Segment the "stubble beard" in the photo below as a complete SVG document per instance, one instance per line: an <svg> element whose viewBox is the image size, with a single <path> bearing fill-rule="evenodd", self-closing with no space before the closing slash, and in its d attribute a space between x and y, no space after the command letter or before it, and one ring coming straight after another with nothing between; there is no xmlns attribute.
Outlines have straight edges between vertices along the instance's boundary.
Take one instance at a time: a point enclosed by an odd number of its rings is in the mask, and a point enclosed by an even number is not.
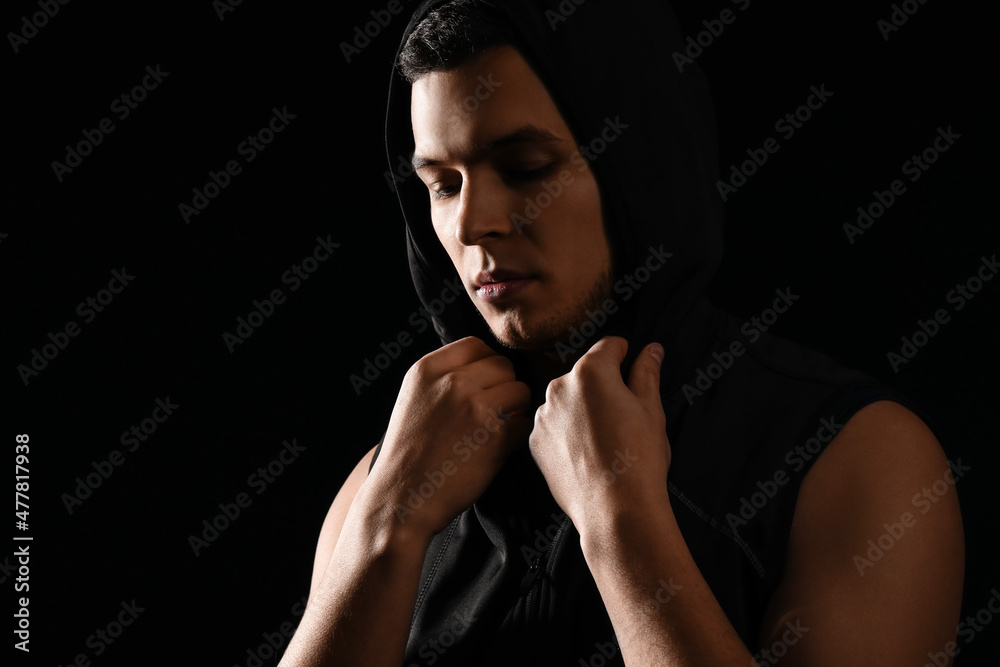
<svg viewBox="0 0 1000 667"><path fill-rule="evenodd" d="M509 349L533 351L545 351L554 349L557 343L564 342L570 337L572 328L578 329L585 322L590 320L587 314L603 309L606 301L610 298L612 286L610 265L601 273L588 292L575 303L570 305L553 304L548 317L529 328L518 323L511 326L506 326L499 332L490 329L499 344Z"/></svg>

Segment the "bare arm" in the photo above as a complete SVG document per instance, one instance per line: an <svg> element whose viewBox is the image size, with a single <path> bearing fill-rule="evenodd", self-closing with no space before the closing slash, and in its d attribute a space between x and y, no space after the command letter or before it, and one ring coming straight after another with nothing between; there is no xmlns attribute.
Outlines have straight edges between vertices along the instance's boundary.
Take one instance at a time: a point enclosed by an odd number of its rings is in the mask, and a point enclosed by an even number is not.
<svg viewBox="0 0 1000 667"><path fill-rule="evenodd" d="M618 370L628 348L624 338L606 337L593 346L575 365L571 372L550 382L544 403L536 412L530 444L532 453L557 501L571 519L581 535L581 547L609 615L627 666L754 665L751 657L702 576L675 521L666 484L670 456L665 417L659 395L659 371L662 349L647 348L634 362L627 387ZM653 611L652 599L659 603Z"/></svg>
<svg viewBox="0 0 1000 667"><path fill-rule="evenodd" d="M471 337L449 344L423 357L408 371L392 414L377 465L367 474L373 452L362 458L334 500L321 532L315 558L310 597L304 616L281 661L282 667L324 667L332 665L399 666L403 661L423 560L432 537L481 495L515 444L523 441L531 422L523 415L531 395L526 385L515 380L511 362L493 352L484 342ZM491 435L473 458L456 465L454 444L483 426ZM408 506L409 494L427 480L426 473L447 470L447 480L415 508Z"/></svg>
<svg viewBox="0 0 1000 667"><path fill-rule="evenodd" d="M315 667L337 664L401 665L415 600L422 561L431 536L412 532L394 518L393 505L367 490L364 483L373 452L369 452L350 475L331 507L323 527L317 549L309 602L302 620L280 664L284 667ZM371 640L376 630L380 641Z"/></svg>
<svg viewBox="0 0 1000 667"><path fill-rule="evenodd" d="M360 488L367 477L377 446L375 446L361 458L340 489L329 509L320 532L316 550L309 597L311 601L326 572L348 513Z"/></svg>
<svg viewBox="0 0 1000 667"><path fill-rule="evenodd" d="M869 405L852 418L818 459L804 481L795 511L784 579L771 600L760 638L759 664L792 667L924 664L929 653L947 656L960 613L964 556L962 524L953 482L955 475L932 433L917 417L897 403L885 401ZM639 512L616 510L607 520L582 528L584 551L616 629L627 664L702 665L755 665L690 557L666 497L653 505L641 505ZM648 605L663 579L672 583L667 602L650 614Z"/></svg>
<svg viewBox="0 0 1000 667"><path fill-rule="evenodd" d="M605 603L627 665L771 665L780 656L782 666L887 665L923 664L928 653L946 652L955 636L961 598L964 560L962 525L954 485L955 475L932 432L906 408L888 400L870 404L851 418L816 461L801 486L791 530L784 579L771 599L760 642L765 651L756 662L733 628L698 569L677 526L664 483L671 458L657 389L659 363L654 354L640 354L633 366L626 388L617 371L625 352L624 343L605 338L586 354L570 374L553 381L536 418L531 448L555 496L580 532L582 550ZM614 447L624 448L633 465L623 467L614 461ZM662 603L650 614L652 598Z"/></svg>

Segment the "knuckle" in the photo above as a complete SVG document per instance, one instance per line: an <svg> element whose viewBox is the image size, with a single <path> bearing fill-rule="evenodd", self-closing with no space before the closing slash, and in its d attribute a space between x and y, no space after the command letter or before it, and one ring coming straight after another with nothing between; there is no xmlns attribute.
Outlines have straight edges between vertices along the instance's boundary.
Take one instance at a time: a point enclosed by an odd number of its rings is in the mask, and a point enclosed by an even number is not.
<svg viewBox="0 0 1000 667"><path fill-rule="evenodd" d="M404 379L410 382L418 384L423 384L428 378L428 371L426 358L422 358L410 366L410 367L405 374Z"/></svg>
<svg viewBox="0 0 1000 667"><path fill-rule="evenodd" d="M575 366L573 373L582 379L593 379L599 373L601 366L600 360L595 355L589 354L581 358Z"/></svg>
<svg viewBox="0 0 1000 667"><path fill-rule="evenodd" d="M548 403L561 392L562 386L566 381L562 378L557 378L551 381L550 381L546 388L545 399L546 404Z"/></svg>
<svg viewBox="0 0 1000 667"><path fill-rule="evenodd" d="M499 363L509 377L514 377L514 366L512 361L507 357L498 354L496 363Z"/></svg>
<svg viewBox="0 0 1000 667"><path fill-rule="evenodd" d="M477 398L474 398L470 405L471 416L477 425L482 425L488 421L492 415L491 411L492 407L488 405L483 401Z"/></svg>
<svg viewBox="0 0 1000 667"><path fill-rule="evenodd" d="M442 375L437 381L439 391L446 395L460 393L463 389L466 383L461 374L451 371Z"/></svg>
<svg viewBox="0 0 1000 667"><path fill-rule="evenodd" d="M486 343L478 337L472 336L468 336L460 341L460 344L471 349L479 351L492 351Z"/></svg>
<svg viewBox="0 0 1000 667"><path fill-rule="evenodd" d="M545 438L545 430L542 426L538 416L536 415L534 427L528 436L528 440L529 446L538 446L544 442Z"/></svg>

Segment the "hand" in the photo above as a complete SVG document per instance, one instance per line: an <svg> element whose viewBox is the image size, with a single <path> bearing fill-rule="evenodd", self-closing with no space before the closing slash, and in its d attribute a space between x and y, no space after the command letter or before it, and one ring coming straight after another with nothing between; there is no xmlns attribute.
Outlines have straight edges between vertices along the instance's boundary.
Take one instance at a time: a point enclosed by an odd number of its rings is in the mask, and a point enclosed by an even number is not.
<svg viewBox="0 0 1000 667"><path fill-rule="evenodd" d="M394 507L395 521L428 536L440 531L481 496L511 451L525 440L531 423L525 415L529 407L530 391L526 384L516 381L511 362L474 337L467 337L427 354L412 366L405 376L391 416L380 454L365 485L377 504Z"/></svg>
<svg viewBox="0 0 1000 667"><path fill-rule="evenodd" d="M621 337L604 337L580 358L569 373L553 380L547 388L545 403L537 409L529 442L531 454L542 472L556 501L579 529L586 521L607 517L616 510L636 506L666 496L666 479L670 461L670 447L666 433L666 420L659 394L660 367L664 350L657 344L649 346L638 356L630 370L628 386L622 380L620 366L627 352L628 342Z"/></svg>

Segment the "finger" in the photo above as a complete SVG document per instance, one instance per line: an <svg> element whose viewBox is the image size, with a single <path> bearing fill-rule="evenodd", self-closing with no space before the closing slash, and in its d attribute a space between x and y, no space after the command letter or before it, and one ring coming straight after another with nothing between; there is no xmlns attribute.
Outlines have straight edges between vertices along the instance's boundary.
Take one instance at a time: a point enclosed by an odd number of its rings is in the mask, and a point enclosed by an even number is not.
<svg viewBox="0 0 1000 667"><path fill-rule="evenodd" d="M421 360L429 373L433 376L439 376L458 368L488 357L498 355L495 351L478 338L470 336L444 346L424 356Z"/></svg>
<svg viewBox="0 0 1000 667"><path fill-rule="evenodd" d="M585 363L592 363L595 359L600 360L601 364L613 365L620 378L620 367L625 358L628 348L628 343L626 339L618 336L605 336L592 346L576 363L578 364L584 363L584 359L590 359Z"/></svg>
<svg viewBox="0 0 1000 667"><path fill-rule="evenodd" d="M503 383L512 381L516 379L513 364L508 358L501 355L496 355L481 359L455 370L454 373L467 377L471 385L481 389L487 389Z"/></svg>
<svg viewBox="0 0 1000 667"><path fill-rule="evenodd" d="M524 382L510 381L495 386L483 392L483 399L490 408L490 414L495 416L502 421L513 415L523 415L527 413L530 407L530 399L531 393L529 388Z"/></svg>
<svg viewBox="0 0 1000 667"><path fill-rule="evenodd" d="M500 440L512 448L524 444L529 436L533 422L527 415L530 391L525 383L515 382L509 382L486 391L489 408L487 418L483 421L482 428L491 433L501 433L504 437Z"/></svg>
<svg viewBox="0 0 1000 667"><path fill-rule="evenodd" d="M642 350L633 363L629 373L628 388L652 414L663 414L663 409L659 391L660 381L660 374L664 352L662 346L658 343L652 343Z"/></svg>

